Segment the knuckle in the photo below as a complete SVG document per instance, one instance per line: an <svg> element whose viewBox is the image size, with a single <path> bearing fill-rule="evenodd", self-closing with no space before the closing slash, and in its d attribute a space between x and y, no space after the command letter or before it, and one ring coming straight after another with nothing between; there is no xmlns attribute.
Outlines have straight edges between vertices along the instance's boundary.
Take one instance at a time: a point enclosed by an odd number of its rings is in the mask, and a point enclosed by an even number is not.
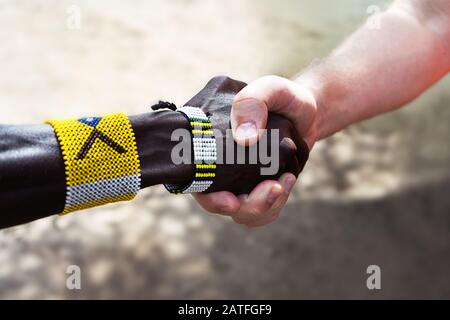
<svg viewBox="0 0 450 320"><path fill-rule="evenodd" d="M254 206L256 207L249 208L247 212L248 217L259 218L264 215L265 211L263 208L258 207Z"/></svg>
<svg viewBox="0 0 450 320"><path fill-rule="evenodd" d="M284 83L280 83L279 85L274 88L274 92L277 96L286 97L292 97L292 100L295 99L295 95L293 93L291 88ZM293 104L291 103L286 103L286 105L287 107Z"/></svg>
<svg viewBox="0 0 450 320"><path fill-rule="evenodd" d="M232 217L232 220L236 223L242 225L247 223L247 221L241 217Z"/></svg>
<svg viewBox="0 0 450 320"><path fill-rule="evenodd" d="M218 75L214 76L210 79L213 81L223 82L224 81L230 80L231 79L227 76L223 75Z"/></svg>

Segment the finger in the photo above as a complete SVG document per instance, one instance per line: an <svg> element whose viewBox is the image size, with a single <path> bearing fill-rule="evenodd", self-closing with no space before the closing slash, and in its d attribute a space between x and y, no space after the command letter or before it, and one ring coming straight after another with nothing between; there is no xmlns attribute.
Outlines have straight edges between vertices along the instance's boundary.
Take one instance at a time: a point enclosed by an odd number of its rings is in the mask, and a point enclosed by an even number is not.
<svg viewBox="0 0 450 320"><path fill-rule="evenodd" d="M264 101L255 96L250 93L244 92L241 91L235 98L233 104L230 115L232 132L236 142L241 145L251 145L256 143L262 133L260 129L266 128L268 113L267 106Z"/></svg>
<svg viewBox="0 0 450 320"><path fill-rule="evenodd" d="M235 195L230 192L224 191L206 194L198 193L194 193L193 196L203 209L207 211L212 213L216 213L226 215L231 215L239 211L240 205L240 201Z"/></svg>
<svg viewBox="0 0 450 320"><path fill-rule="evenodd" d="M296 176L300 173L300 170L298 154L302 155L301 154L298 150L298 149L295 143L291 138L285 137L281 140L279 148L280 150L280 158L281 156L285 159L289 159L291 160L287 162L287 164L282 171L286 172L290 172Z"/></svg>
<svg viewBox="0 0 450 320"><path fill-rule="evenodd" d="M257 220L251 222L246 225L249 227L257 227L269 224L275 221L278 217L282 209L285 205L289 197L291 191L296 180L294 175L288 173L283 175L280 179L280 183L283 187L284 191L282 195L278 197L276 201L263 217Z"/></svg>
<svg viewBox="0 0 450 320"><path fill-rule="evenodd" d="M260 219L251 222L245 225L250 228L263 226L271 223L278 219L279 216L282 209L286 203L289 197L290 193L285 191L284 191L282 195L278 198L270 210Z"/></svg>
<svg viewBox="0 0 450 320"><path fill-rule="evenodd" d="M246 225L249 228L255 228L265 226L272 223L278 219L278 215L275 215L271 217L270 218L253 223Z"/></svg>
<svg viewBox="0 0 450 320"><path fill-rule="evenodd" d="M236 143L244 145L250 145L256 142L262 132L257 130L266 128L268 112L273 112L281 114L290 120L293 124L300 136L304 137L311 149L316 128L312 126L316 112L316 102L311 92L307 89L285 78L274 76L265 76L254 81L245 87L235 96L231 113L231 125Z"/></svg>
<svg viewBox="0 0 450 320"><path fill-rule="evenodd" d="M233 220L238 223L247 224L260 219L265 216L277 199L284 191L282 185L278 181L270 180L265 180L256 186L249 195L242 195L238 197L241 202L240 210L233 216Z"/></svg>

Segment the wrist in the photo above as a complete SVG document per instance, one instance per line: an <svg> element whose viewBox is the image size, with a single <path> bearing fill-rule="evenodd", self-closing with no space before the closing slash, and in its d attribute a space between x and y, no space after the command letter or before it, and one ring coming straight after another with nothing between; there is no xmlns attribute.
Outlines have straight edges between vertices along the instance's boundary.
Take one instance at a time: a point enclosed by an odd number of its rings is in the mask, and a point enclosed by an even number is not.
<svg viewBox="0 0 450 320"><path fill-rule="evenodd" d="M314 99L316 107L316 113L313 125L314 131L315 141L323 139L327 137L332 133L332 129L328 127L330 123L326 121L327 115L327 107L330 106L326 103L325 94L326 90L324 88L325 79L319 79L318 76L306 73L299 76L295 81L296 83L304 88L310 92Z"/></svg>
<svg viewBox="0 0 450 320"><path fill-rule="evenodd" d="M193 164L174 164L171 158L171 152L174 146L180 142L171 140L171 135L173 131L180 128L189 130L189 123L180 113L171 111L160 111L131 116L129 118L135 134L136 141L141 167L141 187L143 188L158 184L169 183L182 183L192 180L193 171Z"/></svg>

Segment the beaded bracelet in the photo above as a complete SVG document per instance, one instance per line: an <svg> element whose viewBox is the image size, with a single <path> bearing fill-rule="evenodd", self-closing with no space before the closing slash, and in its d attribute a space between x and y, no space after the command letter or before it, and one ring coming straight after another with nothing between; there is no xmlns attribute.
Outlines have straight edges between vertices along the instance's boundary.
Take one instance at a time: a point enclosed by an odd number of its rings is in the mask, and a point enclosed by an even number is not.
<svg viewBox="0 0 450 320"><path fill-rule="evenodd" d="M168 191L175 194L186 193L196 193L206 191L213 183L215 175L216 163L217 158L216 143L212 128L212 125L207 116L200 108L185 106L178 109L177 110L185 116L189 121L192 135L195 170L195 174L192 182L186 185L168 184L164 185Z"/></svg>
<svg viewBox="0 0 450 320"><path fill-rule="evenodd" d="M66 199L63 214L109 203L133 199L140 189L140 164L133 130L129 120L124 114L119 113L107 116L65 120L53 120L47 121L54 129L61 148L65 166L66 184Z"/></svg>

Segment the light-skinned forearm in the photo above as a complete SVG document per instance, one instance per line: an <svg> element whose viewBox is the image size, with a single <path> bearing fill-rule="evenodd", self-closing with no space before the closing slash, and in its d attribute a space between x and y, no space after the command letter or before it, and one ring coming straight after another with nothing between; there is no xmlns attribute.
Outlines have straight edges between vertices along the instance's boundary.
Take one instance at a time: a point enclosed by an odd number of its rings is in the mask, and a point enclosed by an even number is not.
<svg viewBox="0 0 450 320"><path fill-rule="evenodd" d="M388 10L380 15L378 20L380 28L372 28L368 25L364 25L352 35L326 59L311 66L295 81L311 89L316 97L318 106L317 121L318 139L324 138L358 121L401 107L414 99L450 71L450 20L449 5L442 2L442 8L434 8L428 12L421 11L416 4L425 5L424 1L396 1Z"/></svg>

